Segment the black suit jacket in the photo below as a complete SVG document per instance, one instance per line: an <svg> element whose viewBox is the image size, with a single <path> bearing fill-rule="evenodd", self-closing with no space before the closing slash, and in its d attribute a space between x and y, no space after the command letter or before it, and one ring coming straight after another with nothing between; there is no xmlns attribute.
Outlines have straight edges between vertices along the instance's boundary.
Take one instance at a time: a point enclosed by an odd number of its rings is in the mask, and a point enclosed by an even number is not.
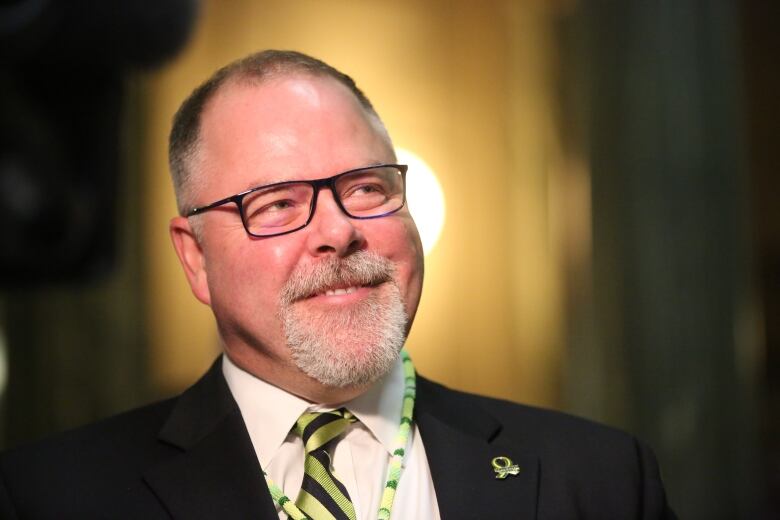
<svg viewBox="0 0 780 520"><path fill-rule="evenodd" d="M0 518L11 520L121 518L144 519L278 519L241 415L221 373L219 362L197 383L178 398L147 406L3 455L0 459ZM645 519L674 518L666 502L655 459L647 448L634 438L616 430L562 414L453 391L419 377L415 417L425 447L443 520L508 518L517 519ZM504 455L520 466L520 474L497 479L490 460Z"/></svg>

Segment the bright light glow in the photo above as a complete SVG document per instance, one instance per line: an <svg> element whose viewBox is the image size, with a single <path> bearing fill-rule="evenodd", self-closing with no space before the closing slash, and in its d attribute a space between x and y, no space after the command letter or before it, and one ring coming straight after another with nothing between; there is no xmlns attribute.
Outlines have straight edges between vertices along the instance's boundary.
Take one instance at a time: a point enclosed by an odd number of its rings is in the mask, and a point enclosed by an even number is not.
<svg viewBox="0 0 780 520"><path fill-rule="evenodd" d="M407 164L409 168L407 175L407 203L419 231L425 255L432 251L440 236L443 229L445 218L445 204L443 191L439 182L430 166L421 158L412 152L401 148L396 148L396 154L400 164Z"/></svg>

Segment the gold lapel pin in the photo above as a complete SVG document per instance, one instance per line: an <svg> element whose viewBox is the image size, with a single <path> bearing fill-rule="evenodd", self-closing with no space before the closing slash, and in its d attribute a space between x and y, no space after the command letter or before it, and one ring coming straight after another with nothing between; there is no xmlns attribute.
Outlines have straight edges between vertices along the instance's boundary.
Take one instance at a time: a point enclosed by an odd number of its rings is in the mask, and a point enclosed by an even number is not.
<svg viewBox="0 0 780 520"><path fill-rule="evenodd" d="M500 456L492 459L491 463L496 474L496 479L505 479L509 475L518 475L520 471L520 467L512 462L514 461L504 456Z"/></svg>

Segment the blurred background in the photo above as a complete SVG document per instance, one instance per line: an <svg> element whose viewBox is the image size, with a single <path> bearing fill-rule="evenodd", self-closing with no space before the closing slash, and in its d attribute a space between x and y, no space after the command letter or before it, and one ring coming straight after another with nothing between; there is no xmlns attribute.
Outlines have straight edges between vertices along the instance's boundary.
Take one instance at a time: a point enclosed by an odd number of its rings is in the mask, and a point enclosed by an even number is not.
<svg viewBox="0 0 780 520"><path fill-rule="evenodd" d="M424 296L408 346L420 373L457 388L563 410L627 429L652 445L660 461L670 499L681 518L776 518L780 516L780 185L778 175L780 10L777 3L677 0L634 2L499 0L229 1L161 0L152 4L132 2L17 0L0 4L0 371L0 447L10 447L176 393L195 381L219 353L212 314L192 297L168 240L167 223L176 211L166 163L167 132L177 105L218 66L264 47L294 49L314 55L351 74L377 107L397 145L429 165L443 192L441 235L428 253Z"/></svg>

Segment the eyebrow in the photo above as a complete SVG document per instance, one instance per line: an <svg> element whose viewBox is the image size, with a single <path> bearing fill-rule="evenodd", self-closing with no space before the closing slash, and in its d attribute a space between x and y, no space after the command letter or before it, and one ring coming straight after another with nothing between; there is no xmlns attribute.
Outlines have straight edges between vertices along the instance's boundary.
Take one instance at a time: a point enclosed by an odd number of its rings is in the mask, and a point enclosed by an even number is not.
<svg viewBox="0 0 780 520"><path fill-rule="evenodd" d="M256 188L270 185L288 182L305 182L311 180L317 180L315 179L288 178L286 179L282 178L277 180L269 180L265 182L255 182L249 183L242 189L238 192L241 193ZM325 177L318 177L318 179L328 178L352 170L377 166L384 164L391 164L386 161L370 161L362 166L358 166L341 171Z"/></svg>
<svg viewBox="0 0 780 520"><path fill-rule="evenodd" d="M280 181L260 182L252 182L245 185L244 186L238 193L241 193L252 189L258 187L264 186L270 184L274 184L278 182L289 182L284 180L278 180Z"/></svg>

